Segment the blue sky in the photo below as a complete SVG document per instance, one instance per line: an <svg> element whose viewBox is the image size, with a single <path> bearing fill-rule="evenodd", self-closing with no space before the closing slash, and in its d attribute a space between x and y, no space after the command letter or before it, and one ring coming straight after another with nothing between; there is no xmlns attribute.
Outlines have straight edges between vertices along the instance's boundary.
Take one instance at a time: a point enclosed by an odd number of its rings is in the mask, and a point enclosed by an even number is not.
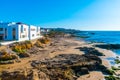
<svg viewBox="0 0 120 80"><path fill-rule="evenodd" d="M44 27L59 27L76 29L83 30L120 30L120 0L0 0L0 21L7 22L7 21L11 22L12 21L19 22L23 22L29 24L38 25Z"/></svg>

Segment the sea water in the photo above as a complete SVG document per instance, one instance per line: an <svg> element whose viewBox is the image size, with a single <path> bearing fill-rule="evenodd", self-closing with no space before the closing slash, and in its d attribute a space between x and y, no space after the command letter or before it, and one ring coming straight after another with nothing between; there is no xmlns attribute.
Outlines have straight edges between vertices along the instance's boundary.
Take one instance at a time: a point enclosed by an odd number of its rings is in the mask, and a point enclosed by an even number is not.
<svg viewBox="0 0 120 80"><path fill-rule="evenodd" d="M112 44L120 44L120 31L84 31L82 32L78 35L87 36L89 37L85 38L86 41L91 42L103 43ZM115 58L111 57L110 58L106 58L110 61L111 65L115 65L115 60L114 62ZM120 49L116 49L118 50L113 50L113 53L114 51L116 55L120 57Z"/></svg>
<svg viewBox="0 0 120 80"><path fill-rule="evenodd" d="M112 44L120 44L120 31L84 31L82 34L82 35L87 36L89 37L85 39L86 41L99 42L107 43Z"/></svg>

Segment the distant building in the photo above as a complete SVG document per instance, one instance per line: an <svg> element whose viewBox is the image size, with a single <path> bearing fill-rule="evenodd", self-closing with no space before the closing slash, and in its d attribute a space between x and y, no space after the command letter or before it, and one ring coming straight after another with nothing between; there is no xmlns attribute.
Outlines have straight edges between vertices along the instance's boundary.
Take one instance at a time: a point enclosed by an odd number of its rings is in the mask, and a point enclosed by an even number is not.
<svg viewBox="0 0 120 80"><path fill-rule="evenodd" d="M47 28L42 28L40 29L41 33L42 34L47 34L50 30Z"/></svg>
<svg viewBox="0 0 120 80"><path fill-rule="evenodd" d="M0 40L3 41L12 41L13 40L22 41L35 39L41 37L40 31L40 27L31 25L24 24L19 22L19 23L12 22L10 23L5 23L1 22L0 25Z"/></svg>

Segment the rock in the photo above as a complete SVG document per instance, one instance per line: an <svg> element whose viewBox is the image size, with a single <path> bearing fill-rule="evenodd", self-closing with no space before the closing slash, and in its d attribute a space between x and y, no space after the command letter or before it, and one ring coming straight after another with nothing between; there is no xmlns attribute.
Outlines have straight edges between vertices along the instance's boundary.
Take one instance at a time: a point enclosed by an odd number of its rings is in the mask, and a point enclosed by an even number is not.
<svg viewBox="0 0 120 80"><path fill-rule="evenodd" d="M80 51L84 51L85 54L93 54L99 56L103 56L105 55L94 48L90 47L79 47L75 49L79 49Z"/></svg>
<svg viewBox="0 0 120 80"><path fill-rule="evenodd" d="M29 57L30 57L30 54L28 53L19 53L20 58Z"/></svg>
<svg viewBox="0 0 120 80"><path fill-rule="evenodd" d="M42 80L50 80L47 75L43 72L40 71L38 75L39 75L39 79Z"/></svg>
<svg viewBox="0 0 120 80"><path fill-rule="evenodd" d="M76 77L74 76L79 76L84 74L88 74L90 70L91 71L96 70L101 70L101 67L100 66L102 63L101 59L97 56L92 54L86 54L82 55L74 54L61 54L59 55L58 55L53 58L41 60L37 61L37 60L32 61L31 66L43 72L44 74L44 76L48 76L50 79L51 80L56 80L60 79L64 80L68 79L69 80L77 80L75 79ZM41 76L42 78L42 75Z"/></svg>
<svg viewBox="0 0 120 80"><path fill-rule="evenodd" d="M0 61L0 64L14 64L14 60L8 60L6 61Z"/></svg>
<svg viewBox="0 0 120 80"><path fill-rule="evenodd" d="M42 80L38 78L40 77L39 76L37 71L35 70L31 70L25 69L27 70L19 70L11 72L5 71L3 71L1 76L1 80Z"/></svg>
<svg viewBox="0 0 120 80"><path fill-rule="evenodd" d="M111 49L120 49L120 44L99 44L101 45L98 44L94 46L96 46L97 47L110 50Z"/></svg>
<svg viewBox="0 0 120 80"><path fill-rule="evenodd" d="M40 80L38 74L39 73L35 70L33 70L33 73L32 80Z"/></svg>
<svg viewBox="0 0 120 80"><path fill-rule="evenodd" d="M82 75L87 74L89 74L89 72L88 68L84 67L81 68L81 73Z"/></svg>
<svg viewBox="0 0 120 80"><path fill-rule="evenodd" d="M2 73L2 77L1 75L2 80L27 80L27 77L26 79L23 73L22 75L19 71L11 72L3 71Z"/></svg>
<svg viewBox="0 0 120 80"><path fill-rule="evenodd" d="M2 80L76 80L77 78L78 77L84 74L88 74L91 71L99 70L104 69L101 66L102 63L100 58L98 56L91 54L77 55L79 54L62 54L55 56L55 57L42 60L35 60L31 61L31 66L33 67L32 70L27 68L24 70L19 70L11 72L5 71L2 72L1 76Z"/></svg>
<svg viewBox="0 0 120 80"><path fill-rule="evenodd" d="M20 63L22 61L20 59L16 59L15 62Z"/></svg>

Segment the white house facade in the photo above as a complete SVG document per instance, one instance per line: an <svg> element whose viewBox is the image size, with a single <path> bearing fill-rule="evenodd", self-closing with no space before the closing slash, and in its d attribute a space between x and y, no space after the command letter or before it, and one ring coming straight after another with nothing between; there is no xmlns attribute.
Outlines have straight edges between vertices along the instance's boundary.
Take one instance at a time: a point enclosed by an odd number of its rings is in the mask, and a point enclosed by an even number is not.
<svg viewBox="0 0 120 80"><path fill-rule="evenodd" d="M38 38L40 35L40 27L35 27L37 26L30 25L29 28L29 38L30 40Z"/></svg>
<svg viewBox="0 0 120 80"><path fill-rule="evenodd" d="M0 41L14 41L12 40L22 41L35 39L41 37L40 32L40 27L36 26L28 25L22 23L18 23L13 22L9 23L0 23Z"/></svg>

